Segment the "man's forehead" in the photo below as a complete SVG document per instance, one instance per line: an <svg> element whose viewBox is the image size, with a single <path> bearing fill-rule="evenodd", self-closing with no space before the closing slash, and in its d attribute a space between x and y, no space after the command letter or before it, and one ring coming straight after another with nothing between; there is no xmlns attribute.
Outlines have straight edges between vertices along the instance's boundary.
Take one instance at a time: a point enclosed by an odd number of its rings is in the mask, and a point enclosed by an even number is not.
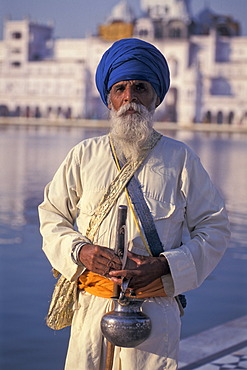
<svg viewBox="0 0 247 370"><path fill-rule="evenodd" d="M124 81L120 81L114 84L112 87L114 86L121 85L134 85L142 83L148 85L148 86L152 86L148 81L140 80L122 80Z"/></svg>

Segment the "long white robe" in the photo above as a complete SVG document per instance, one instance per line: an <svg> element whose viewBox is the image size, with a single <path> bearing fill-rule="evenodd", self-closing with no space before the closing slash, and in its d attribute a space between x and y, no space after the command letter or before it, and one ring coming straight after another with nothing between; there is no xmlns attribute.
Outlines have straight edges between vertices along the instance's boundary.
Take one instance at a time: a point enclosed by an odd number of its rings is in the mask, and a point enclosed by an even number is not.
<svg viewBox="0 0 247 370"><path fill-rule="evenodd" d="M223 201L194 152L185 144L163 136L136 173L164 248L164 252L170 267L171 274L162 277L163 286L168 297L146 300L142 309L151 316L154 324L150 338L139 349L116 349L115 369L175 369L180 331L179 311L174 297L179 294L198 287L213 270L223 255L230 235L227 215ZM45 189L45 198L39 209L44 250L52 266L70 280L76 280L85 268L75 265L71 258L72 247L79 242L88 240L85 236L89 222L99 202L118 172L111 153L108 136L84 140L72 149L56 173L52 181ZM109 309L109 300L88 295L82 292L79 298L79 304L75 312L67 361L66 369L101 369L104 355L104 348L99 326L100 316ZM128 205L124 191L113 208L101 224L94 239L95 244L114 248L117 206L121 204ZM130 211L127 218L129 250L142 255L148 254L142 242ZM134 360L138 366L129 367Z"/></svg>

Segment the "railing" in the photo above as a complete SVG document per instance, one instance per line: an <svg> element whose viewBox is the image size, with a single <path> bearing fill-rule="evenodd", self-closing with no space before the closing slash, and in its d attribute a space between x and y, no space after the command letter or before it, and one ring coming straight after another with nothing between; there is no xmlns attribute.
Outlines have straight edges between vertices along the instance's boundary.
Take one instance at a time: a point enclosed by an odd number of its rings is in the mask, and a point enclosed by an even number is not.
<svg viewBox="0 0 247 370"><path fill-rule="evenodd" d="M86 119L52 119L40 118L28 117L30 118L22 117L0 117L0 126L6 126L10 125L21 126L35 126L64 127L71 127L94 128L110 128L110 120ZM240 132L247 133L247 125L228 124L206 123L199 123L179 122L175 123L171 122L154 122L154 128L158 130L185 130L204 131L227 132Z"/></svg>

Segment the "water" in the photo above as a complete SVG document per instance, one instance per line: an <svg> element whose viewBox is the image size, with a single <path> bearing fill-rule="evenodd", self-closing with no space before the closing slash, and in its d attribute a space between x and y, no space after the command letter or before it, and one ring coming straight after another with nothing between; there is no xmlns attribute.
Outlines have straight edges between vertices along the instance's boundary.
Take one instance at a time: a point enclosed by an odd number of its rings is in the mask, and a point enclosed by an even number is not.
<svg viewBox="0 0 247 370"><path fill-rule="evenodd" d="M0 132L0 166L1 170L0 193L0 339L0 368L6 370L62 370L69 336L69 329L55 332L46 327L44 320L53 286L55 282L51 273L51 268L41 249L41 239L38 228L37 205L43 200L43 189L71 147L84 138L104 133L104 130L87 130L79 128L29 128L1 127ZM246 284L247 280L247 250L246 246L247 234L247 200L246 191L247 169L247 135L233 134L196 133L180 131L178 132L166 132L167 135L186 142L199 154L204 165L226 200L232 227L232 238L230 246L221 262L216 269L200 288L186 294L188 303L183 321L182 338L247 314Z"/></svg>

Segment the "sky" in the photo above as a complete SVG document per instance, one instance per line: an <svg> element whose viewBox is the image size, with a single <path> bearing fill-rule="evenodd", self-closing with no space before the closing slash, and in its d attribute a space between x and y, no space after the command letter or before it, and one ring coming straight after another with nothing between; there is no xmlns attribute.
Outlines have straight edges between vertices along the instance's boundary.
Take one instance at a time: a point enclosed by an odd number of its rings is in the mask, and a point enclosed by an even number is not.
<svg viewBox="0 0 247 370"><path fill-rule="evenodd" d="M95 34L99 25L105 21L111 10L114 5L118 4L120 0L0 0L0 39L3 39L3 22L5 17L10 17L14 20L21 20L28 16L31 20L43 23L53 22L55 27L54 34L55 38L82 38L90 34ZM247 36L247 0L191 0L192 13L195 15L207 4L214 12L232 16L241 23L242 34ZM137 17L140 14L140 0L128 0Z"/></svg>

